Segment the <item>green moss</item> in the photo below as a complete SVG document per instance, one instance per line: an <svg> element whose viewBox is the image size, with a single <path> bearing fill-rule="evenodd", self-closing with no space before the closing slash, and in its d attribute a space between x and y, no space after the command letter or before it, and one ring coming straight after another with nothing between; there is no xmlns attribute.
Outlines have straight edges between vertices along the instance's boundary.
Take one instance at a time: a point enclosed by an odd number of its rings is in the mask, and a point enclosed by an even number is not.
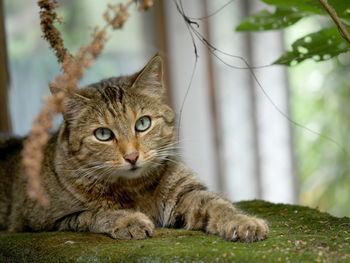
<svg viewBox="0 0 350 263"><path fill-rule="evenodd" d="M306 207L276 204L259 201L238 202L239 207L248 212L266 218L271 224L271 231L268 239L264 241L255 243L238 243L228 242L218 237L198 231L188 231L180 229L157 229L155 236L150 239L135 241L123 241L113 240L103 235L88 233L8 233L4 232L0 233L0 262L128 262L204 262L292 262L350 262L350 218L336 218L324 213Z"/></svg>

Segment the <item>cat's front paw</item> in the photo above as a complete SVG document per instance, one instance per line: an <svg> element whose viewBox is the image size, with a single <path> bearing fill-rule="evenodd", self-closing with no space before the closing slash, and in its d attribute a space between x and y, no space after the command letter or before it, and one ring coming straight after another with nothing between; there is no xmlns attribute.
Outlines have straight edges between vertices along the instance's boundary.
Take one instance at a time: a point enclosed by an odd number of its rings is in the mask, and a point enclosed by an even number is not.
<svg viewBox="0 0 350 263"><path fill-rule="evenodd" d="M262 219L254 217L241 214L238 214L215 225L215 230L207 229L211 232L217 234L223 238L227 240L232 241L251 242L260 241L266 238L269 231L268 225L266 221Z"/></svg>
<svg viewBox="0 0 350 263"><path fill-rule="evenodd" d="M135 212L125 216L118 218L114 227L112 231L109 233L112 238L119 239L127 240L134 239L142 239L153 236L154 227L155 229L153 222L144 214L139 212Z"/></svg>

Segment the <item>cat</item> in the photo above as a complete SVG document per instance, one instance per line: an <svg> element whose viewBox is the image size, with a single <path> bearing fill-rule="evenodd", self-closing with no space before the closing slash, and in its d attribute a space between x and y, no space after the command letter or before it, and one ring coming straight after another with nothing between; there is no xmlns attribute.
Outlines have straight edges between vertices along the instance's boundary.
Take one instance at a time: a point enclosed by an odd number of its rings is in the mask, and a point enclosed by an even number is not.
<svg viewBox="0 0 350 263"><path fill-rule="evenodd" d="M58 131L52 135L44 151L45 156L41 173L41 180L50 200L50 206L44 208L26 196L26 180L21 162L22 139L8 140L0 144L0 229L14 232L29 231L80 231L106 234L115 239L144 239L152 236L156 227L181 227L193 230L202 230L230 241L252 242L266 239L269 230L268 223L264 220L247 214L239 210L230 202L209 191L196 177L194 173L182 164L176 152L175 112L166 104L166 92L163 82L163 64L161 56L155 56L141 71L133 75L107 79L77 90L64 103L63 122Z"/></svg>

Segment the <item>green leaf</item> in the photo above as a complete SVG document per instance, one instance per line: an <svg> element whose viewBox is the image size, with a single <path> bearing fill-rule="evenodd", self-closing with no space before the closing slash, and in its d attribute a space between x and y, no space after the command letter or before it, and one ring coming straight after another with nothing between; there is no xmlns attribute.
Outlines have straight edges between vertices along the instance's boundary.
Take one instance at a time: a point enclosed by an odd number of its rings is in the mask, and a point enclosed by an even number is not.
<svg viewBox="0 0 350 263"><path fill-rule="evenodd" d="M281 29L289 26L295 23L304 17L313 13L307 12L297 12L291 8L285 7L277 7L274 13L271 13L267 10L263 10L250 16L246 17L240 25L236 27L236 31L255 31L272 30Z"/></svg>
<svg viewBox="0 0 350 263"><path fill-rule="evenodd" d="M320 0L260 0L268 4L277 6L294 7L295 12L296 11L307 11L312 12L316 14L327 14L327 12L319 1ZM350 1L348 0L328 0L329 5L333 7L337 13L337 15L341 18L342 18L346 19L350 21Z"/></svg>
<svg viewBox="0 0 350 263"><path fill-rule="evenodd" d="M336 26L321 30L317 32L309 34L295 41L292 45L292 51L287 52L272 64L279 64L283 65L292 66L297 64L307 59L313 58L316 61L324 61L329 59L342 53L350 51L350 45L347 41L343 39L338 31ZM350 27L347 27L349 31Z"/></svg>

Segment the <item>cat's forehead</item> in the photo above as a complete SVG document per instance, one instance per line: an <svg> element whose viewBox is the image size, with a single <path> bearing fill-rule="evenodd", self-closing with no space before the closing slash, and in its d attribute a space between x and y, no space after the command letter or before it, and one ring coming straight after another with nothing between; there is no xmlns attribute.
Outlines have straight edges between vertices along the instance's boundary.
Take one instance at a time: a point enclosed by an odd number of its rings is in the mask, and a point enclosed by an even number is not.
<svg viewBox="0 0 350 263"><path fill-rule="evenodd" d="M156 100L149 97L142 96L129 86L122 83L104 83L98 87L96 87L95 92L96 92L94 101L89 104L96 110L96 105L99 109L100 115L103 114L112 115L121 119L127 118L128 120L132 115L134 116L146 111L149 113L153 112L154 106L159 103Z"/></svg>
<svg viewBox="0 0 350 263"><path fill-rule="evenodd" d="M86 97L88 99L82 105L83 107L87 107L88 111L85 111L87 115L92 114L95 116L106 117L103 115L113 113L114 117L118 116L118 117L123 119L123 117L129 116L132 111L133 115L146 114L152 114L154 113L159 115L159 111L163 108L164 104L158 95L143 93L141 92L148 87L138 85L131 76L127 77L111 78L90 85L81 89L79 93L82 97Z"/></svg>
<svg viewBox="0 0 350 263"><path fill-rule="evenodd" d="M129 129L130 123L134 122L136 117L140 114L141 107L136 103L132 93L125 88L114 84L110 84L97 87L94 87L94 96L92 100L91 99L87 105L86 103L87 109L84 114L90 121L88 122L97 124L100 126L104 126L120 132L127 132Z"/></svg>
<svg viewBox="0 0 350 263"><path fill-rule="evenodd" d="M131 88L132 84L127 78L112 78L104 80L97 83L92 84L84 88L83 89L83 94L85 94L91 99L95 102L109 104L118 104L124 103L130 100L130 97L134 97L133 96Z"/></svg>
<svg viewBox="0 0 350 263"><path fill-rule="evenodd" d="M151 94L144 94L139 92L146 87L140 87L129 80L129 78L113 78L99 83L95 87L99 100L110 106L110 104L117 106L123 105L128 107L145 108L153 108L154 105L162 104L160 98Z"/></svg>
<svg viewBox="0 0 350 263"><path fill-rule="evenodd" d="M98 88L97 91L99 94L100 95L100 99L107 103L111 103L113 104L118 103L122 104L127 97L131 97L129 96L131 95L126 93L130 93L125 90L125 88L120 86L111 84L102 88Z"/></svg>
<svg viewBox="0 0 350 263"><path fill-rule="evenodd" d="M135 97L136 95L131 92L126 88L120 86L114 85L110 85L102 88L97 89L98 96L92 104L96 104L91 106L96 109L96 105L99 109L100 113L99 115L110 115L112 114L114 118L123 119L126 117L130 117L130 112L134 113L139 112L141 108L142 101L141 101Z"/></svg>

